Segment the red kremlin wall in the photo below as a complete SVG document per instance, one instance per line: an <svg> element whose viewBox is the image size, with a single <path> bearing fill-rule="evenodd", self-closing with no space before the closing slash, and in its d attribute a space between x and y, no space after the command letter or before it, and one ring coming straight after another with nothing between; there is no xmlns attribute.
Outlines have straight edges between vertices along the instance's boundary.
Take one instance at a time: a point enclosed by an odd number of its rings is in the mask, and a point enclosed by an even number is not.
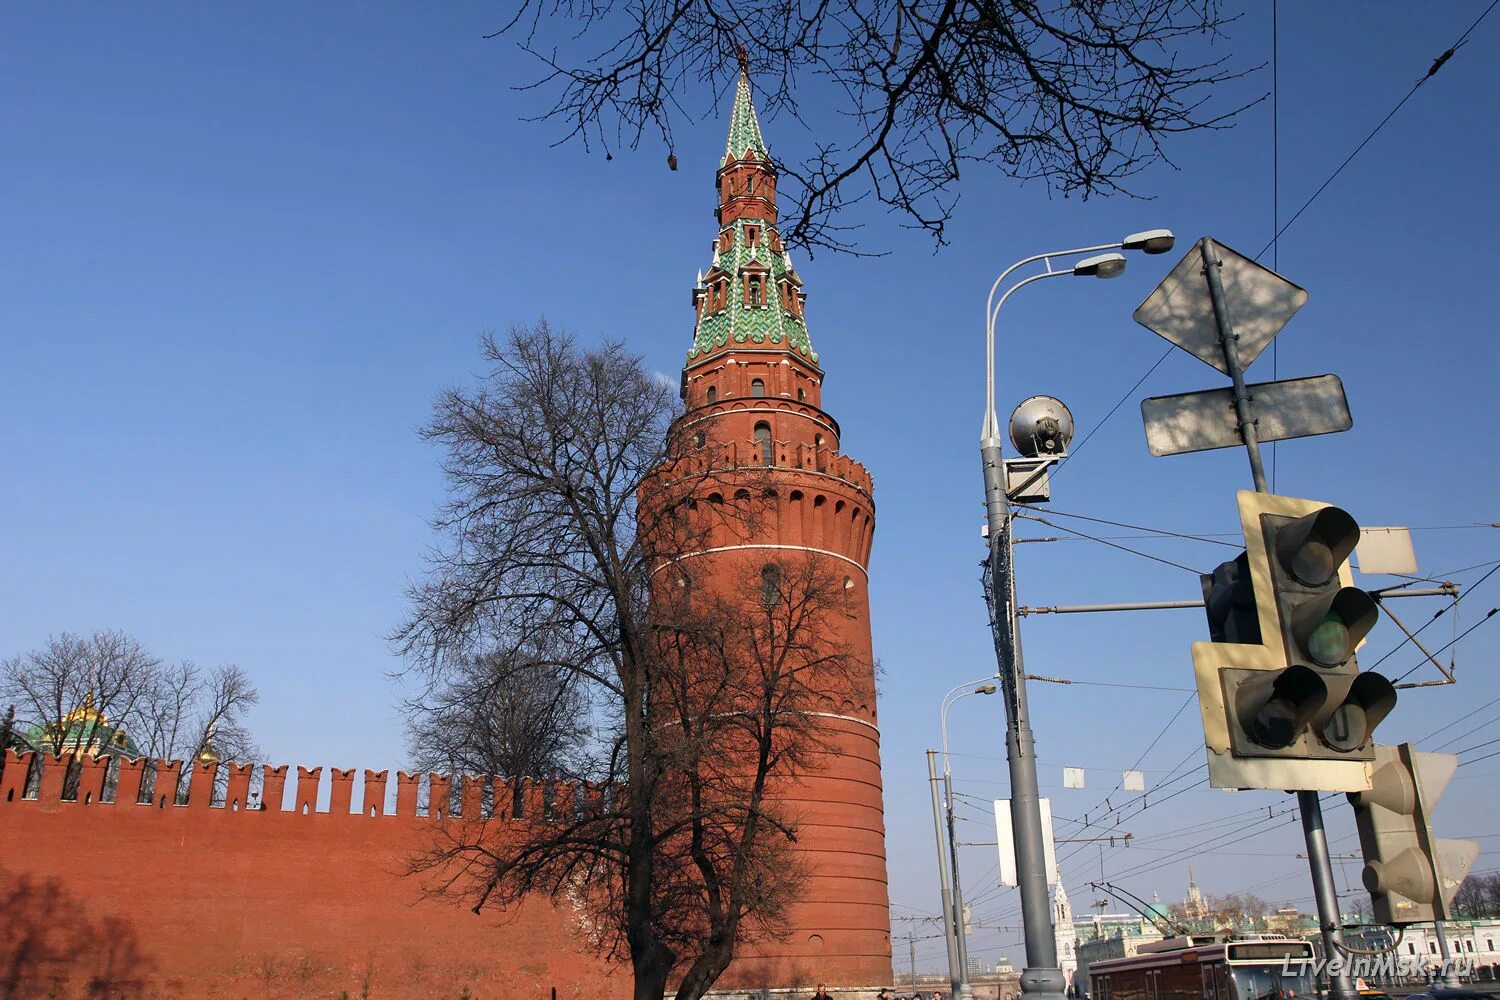
<svg viewBox="0 0 1500 1000"><path fill-rule="evenodd" d="M418 810L419 801L449 802L450 778L397 773L394 812L387 807L387 772L366 772L358 783L354 771L296 768L290 809L282 809L289 767L262 767L265 809L251 808L252 765L229 765L223 802L195 790L209 787L208 772L193 773L186 804L174 804L169 796L138 803L145 761L123 761L113 801L102 801L104 761L85 761L75 801L62 800L66 759L46 758L35 798L24 798L32 754L7 754L0 786L0 994L7 1000L91 1000L349 998L552 1000L625 998L629 995L629 973L592 957L571 913L543 901L514 912L476 915L459 903L423 898L419 878L401 873L446 818ZM462 779L461 812L475 815L493 803L512 803L511 783L494 778L491 799L478 779ZM532 782L524 789L520 822L543 815L543 789ZM181 762L160 762L161 775L179 776ZM362 786L358 813L351 810L357 783Z"/></svg>

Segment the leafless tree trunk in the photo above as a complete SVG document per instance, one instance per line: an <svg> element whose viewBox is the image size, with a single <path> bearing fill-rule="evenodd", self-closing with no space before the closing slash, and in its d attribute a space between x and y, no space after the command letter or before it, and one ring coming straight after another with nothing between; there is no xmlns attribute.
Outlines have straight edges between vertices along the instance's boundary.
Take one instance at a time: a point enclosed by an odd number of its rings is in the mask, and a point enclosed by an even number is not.
<svg viewBox="0 0 1500 1000"><path fill-rule="evenodd" d="M837 114L820 116L814 152L798 161L778 161L787 242L811 248L855 249L841 212L870 195L943 243L961 167L980 164L1021 180L1040 180L1064 194L1118 193L1142 169L1166 157L1161 141L1173 133L1220 127L1243 107L1210 108L1211 91L1240 75L1210 49L1230 19L1220 16L1217 0L1027 0L850 0L746 2L739 0L646 0L626 6L594 0L523 0L493 36L514 37L541 67L529 87L553 95L541 118L564 126L564 140L632 149L653 134L672 152L675 123L700 111L714 112L735 71L737 49L742 46L758 85L761 109L799 118L803 107L831 107Z"/></svg>
<svg viewBox="0 0 1500 1000"><path fill-rule="evenodd" d="M701 996L731 960L737 941L774 930L800 878L787 853L797 819L778 812L772 787L810 762L818 740L808 721L813 690L846 683L850 655L820 642L844 597L835 575L812 565L787 566L773 601L764 602L761 577L723 592L709 577L652 596L652 573L692 573L677 557L703 548L707 530L750 530L767 490L763 468L723 468L671 436L674 400L638 359L614 344L586 352L544 323L483 344L493 369L478 389L444 393L427 435L445 446L449 494L436 523L447 539L412 597L412 613L396 638L418 674L441 690L465 685L480 652L504 649L534 670L555 671L587 696L587 713L555 723L589 727L588 751L574 756L570 777L584 783L577 802L564 796L552 802L548 822L497 823L482 815L438 827L432 850L413 866L433 890L462 897L475 907L510 904L535 894L568 900L588 913L600 952L631 961L636 1000L659 1000L675 974L682 1000Z"/></svg>

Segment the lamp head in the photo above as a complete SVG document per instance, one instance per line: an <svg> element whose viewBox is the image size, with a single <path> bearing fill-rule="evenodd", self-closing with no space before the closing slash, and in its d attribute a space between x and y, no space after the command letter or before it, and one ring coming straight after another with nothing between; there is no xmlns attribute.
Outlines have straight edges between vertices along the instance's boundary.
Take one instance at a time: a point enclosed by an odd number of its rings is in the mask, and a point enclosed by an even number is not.
<svg viewBox="0 0 1500 1000"><path fill-rule="evenodd" d="M975 694L987 695L992 694L997 690L996 685L992 684L985 684L975 688L973 692Z"/></svg>
<svg viewBox="0 0 1500 1000"><path fill-rule="evenodd" d="M1011 440L1020 456L1030 458L1049 455L1064 456L1075 431L1075 424L1071 413L1063 402L1051 396L1033 396L1022 402L1011 415L1009 426Z"/></svg>
<svg viewBox="0 0 1500 1000"><path fill-rule="evenodd" d="M1073 266L1072 273L1077 276L1093 276L1101 278L1114 278L1125 271L1127 261L1123 254L1117 253L1106 253L1082 260Z"/></svg>
<svg viewBox="0 0 1500 1000"><path fill-rule="evenodd" d="M1122 248L1128 250L1140 250L1148 254L1159 254L1169 252L1175 244L1174 234L1168 229L1155 229L1131 234L1122 241Z"/></svg>

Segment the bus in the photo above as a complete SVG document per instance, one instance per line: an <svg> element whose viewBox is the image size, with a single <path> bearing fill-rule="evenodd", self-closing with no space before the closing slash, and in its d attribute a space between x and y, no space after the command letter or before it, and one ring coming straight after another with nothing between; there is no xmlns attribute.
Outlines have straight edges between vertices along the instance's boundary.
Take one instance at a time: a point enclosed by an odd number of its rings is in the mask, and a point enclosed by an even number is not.
<svg viewBox="0 0 1500 1000"><path fill-rule="evenodd" d="M1310 943L1276 935L1254 935L1238 937L1173 938L1140 946L1138 955L1097 962L1089 967L1090 1000L1304 1000L1316 1000L1317 993L1313 970L1314 949Z"/></svg>

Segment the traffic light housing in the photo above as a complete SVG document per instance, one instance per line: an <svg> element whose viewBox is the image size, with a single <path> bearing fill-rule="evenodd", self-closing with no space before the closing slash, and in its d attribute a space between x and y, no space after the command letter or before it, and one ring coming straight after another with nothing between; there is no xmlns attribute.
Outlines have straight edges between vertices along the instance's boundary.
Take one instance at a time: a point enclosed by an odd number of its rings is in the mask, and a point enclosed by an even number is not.
<svg viewBox="0 0 1500 1000"><path fill-rule="evenodd" d="M1246 550L1202 579L1212 643L1194 643L1193 652L1210 766L1210 782L1214 787L1358 791L1369 787L1370 762L1374 757L1373 730L1396 704L1394 685L1379 674L1359 671L1354 652L1378 617L1378 607L1367 593L1354 587L1347 563L1359 538L1359 526L1345 511L1317 501L1244 491L1237 496Z"/></svg>
<svg viewBox="0 0 1500 1000"><path fill-rule="evenodd" d="M1365 861L1362 880L1370 893L1375 921L1396 925L1449 919L1452 900L1477 856L1480 846L1473 840L1447 840L1433 836L1431 813L1458 765L1456 755L1417 751L1411 744L1376 747L1371 786L1368 790L1349 794Z"/></svg>

